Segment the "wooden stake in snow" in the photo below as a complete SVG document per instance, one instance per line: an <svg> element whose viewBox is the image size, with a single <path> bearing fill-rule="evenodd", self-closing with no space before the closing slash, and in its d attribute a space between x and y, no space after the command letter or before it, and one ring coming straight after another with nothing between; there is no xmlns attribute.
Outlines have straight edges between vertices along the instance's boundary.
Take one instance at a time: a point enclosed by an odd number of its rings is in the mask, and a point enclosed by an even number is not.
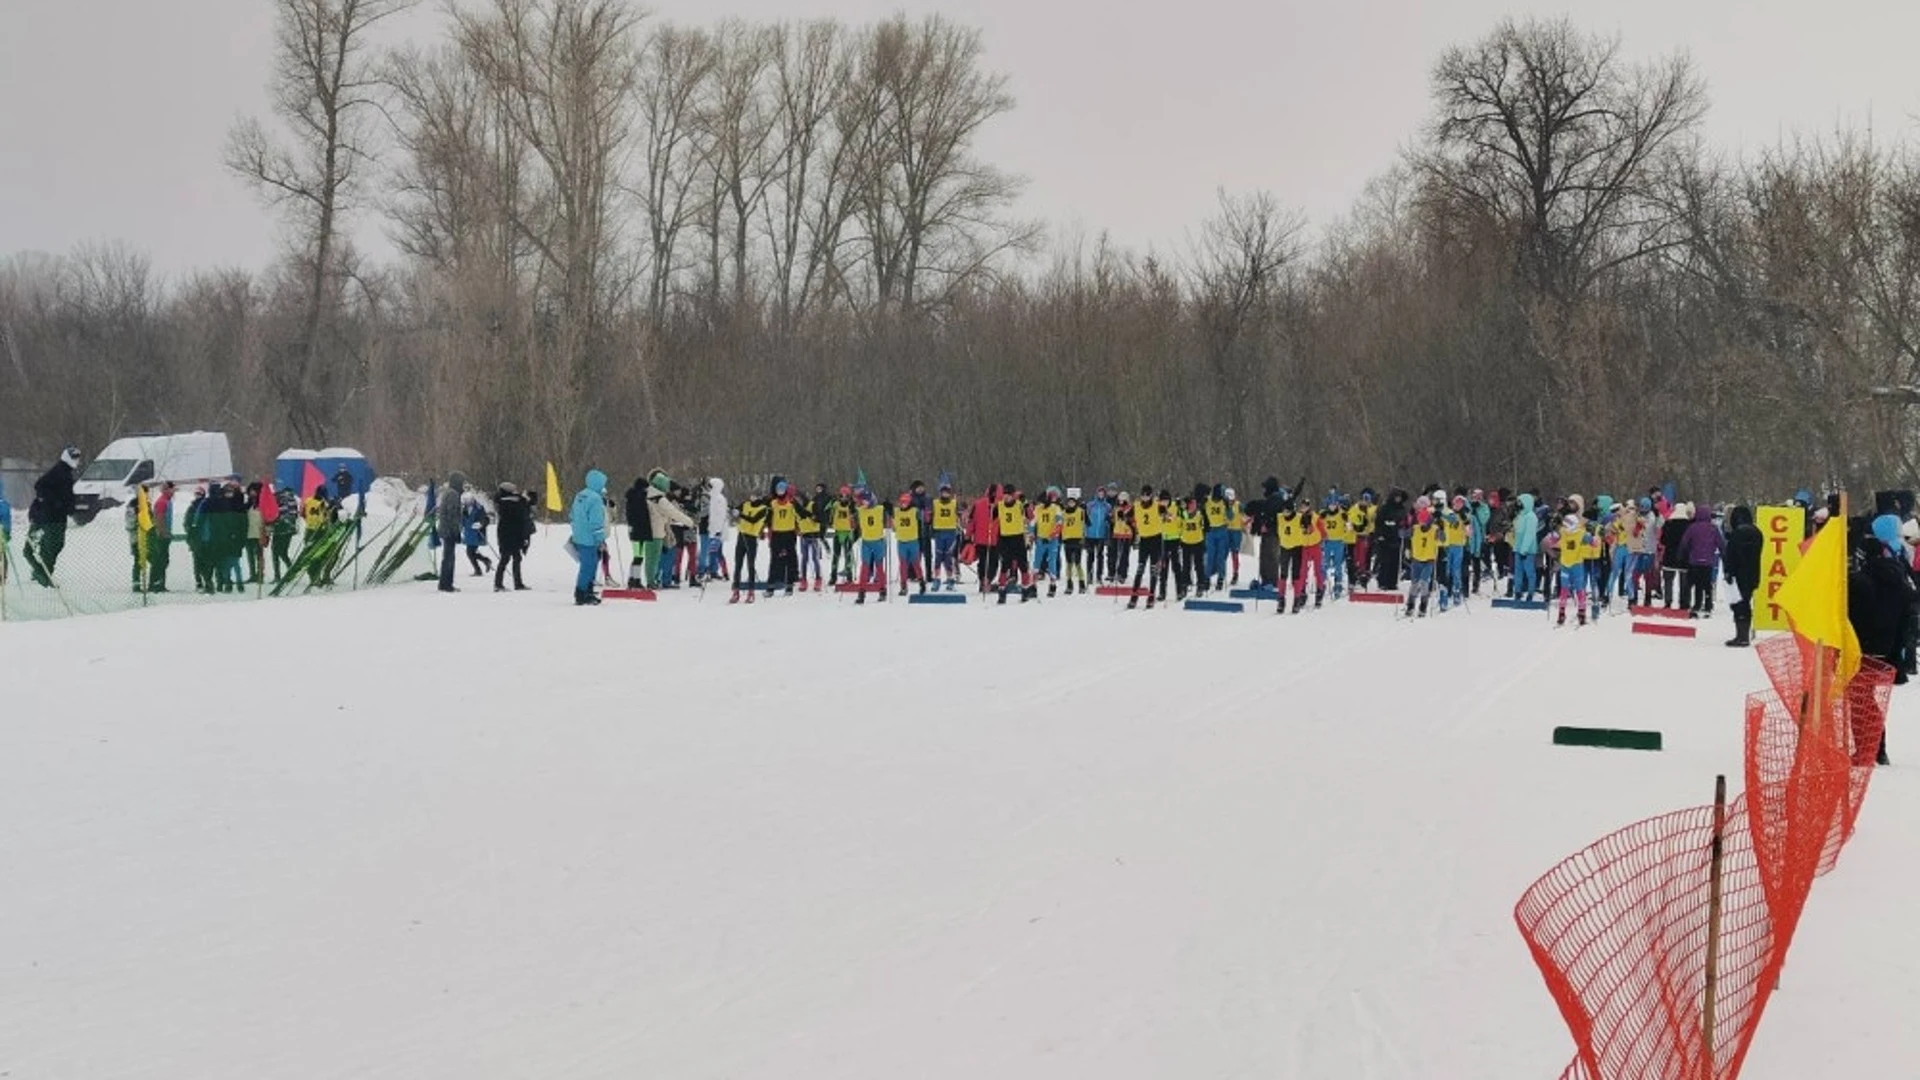
<svg viewBox="0 0 1920 1080"><path fill-rule="evenodd" d="M1716 777L1713 832L1710 850L1708 929L1702 1021L1703 1062L1701 1080L1711 1080L1715 1075L1715 1033L1717 1002L1717 982L1722 918L1724 843L1726 808L1726 776Z"/></svg>

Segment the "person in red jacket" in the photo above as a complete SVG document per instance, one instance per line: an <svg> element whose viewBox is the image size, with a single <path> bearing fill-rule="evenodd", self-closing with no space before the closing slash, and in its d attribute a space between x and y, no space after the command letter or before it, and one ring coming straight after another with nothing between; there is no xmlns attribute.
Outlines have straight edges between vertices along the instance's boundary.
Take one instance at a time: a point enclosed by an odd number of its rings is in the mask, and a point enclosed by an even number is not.
<svg viewBox="0 0 1920 1080"><path fill-rule="evenodd" d="M995 507L1000 495L999 485L989 485L985 494L969 506L965 525L968 542L973 545L978 562L977 573L980 593L984 594L997 571L998 528Z"/></svg>

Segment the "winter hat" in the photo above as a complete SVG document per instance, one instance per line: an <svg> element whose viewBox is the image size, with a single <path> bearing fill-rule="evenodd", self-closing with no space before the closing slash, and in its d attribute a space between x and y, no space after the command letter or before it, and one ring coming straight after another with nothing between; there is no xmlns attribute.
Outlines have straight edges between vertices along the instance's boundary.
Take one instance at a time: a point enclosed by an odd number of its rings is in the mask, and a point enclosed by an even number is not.
<svg viewBox="0 0 1920 1080"><path fill-rule="evenodd" d="M1429 497L1423 494L1416 499L1414 505L1417 512L1425 512L1431 504ZM1420 518L1424 522L1425 518Z"/></svg>
<svg viewBox="0 0 1920 1080"><path fill-rule="evenodd" d="M709 489L712 494L724 494L725 486L723 479L715 477L709 480Z"/></svg>
<svg viewBox="0 0 1920 1080"><path fill-rule="evenodd" d="M1903 550L1900 519L1894 514L1884 514L1875 518L1872 523L1872 533L1886 548L1890 554L1900 555Z"/></svg>
<svg viewBox="0 0 1920 1080"><path fill-rule="evenodd" d="M517 486L513 483L509 481L503 481L498 488L499 493L508 495L517 494L518 490Z"/></svg>
<svg viewBox="0 0 1920 1080"><path fill-rule="evenodd" d="M1576 493L1567 495L1567 501L1574 509L1576 513L1584 512L1586 504L1582 496Z"/></svg>
<svg viewBox="0 0 1920 1080"><path fill-rule="evenodd" d="M649 475L648 480L649 486L657 491L664 492L668 491L671 486L671 479L663 470L655 469Z"/></svg>
<svg viewBox="0 0 1920 1080"><path fill-rule="evenodd" d="M1233 488L1226 486L1223 490L1223 497L1230 501L1236 500L1237 496Z"/></svg>
<svg viewBox="0 0 1920 1080"><path fill-rule="evenodd" d="M1452 508L1456 510L1464 510L1467 504L1467 499L1463 496L1456 495L1452 501Z"/></svg>
<svg viewBox="0 0 1920 1080"><path fill-rule="evenodd" d="M784 496L787 492L789 488L788 482L783 478L777 478L772 485L772 491L777 496Z"/></svg>
<svg viewBox="0 0 1920 1080"><path fill-rule="evenodd" d="M1271 476L1262 481L1262 490L1265 495L1271 496L1278 492L1280 484L1277 478Z"/></svg>
<svg viewBox="0 0 1920 1080"><path fill-rule="evenodd" d="M1581 527L1581 520L1577 515L1569 514L1563 519L1562 524L1563 529L1569 532L1578 531Z"/></svg>
<svg viewBox="0 0 1920 1080"><path fill-rule="evenodd" d="M79 448L72 446L68 446L62 449L59 460L72 468L79 468L81 457Z"/></svg>
<svg viewBox="0 0 1920 1080"><path fill-rule="evenodd" d="M1816 524L1824 524L1830 516L1829 509L1824 505L1815 509L1813 515L1813 519Z"/></svg>
<svg viewBox="0 0 1920 1080"><path fill-rule="evenodd" d="M1652 499L1643 496L1638 500L1637 505L1640 512L1645 513L1650 513L1653 508Z"/></svg>

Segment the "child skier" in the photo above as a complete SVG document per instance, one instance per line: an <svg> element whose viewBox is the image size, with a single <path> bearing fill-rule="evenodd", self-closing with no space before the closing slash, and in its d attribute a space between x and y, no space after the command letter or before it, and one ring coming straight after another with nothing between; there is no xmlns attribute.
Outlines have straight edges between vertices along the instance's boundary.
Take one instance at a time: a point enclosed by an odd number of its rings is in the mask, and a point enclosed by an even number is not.
<svg viewBox="0 0 1920 1080"><path fill-rule="evenodd" d="M1293 613L1298 614L1304 610L1306 597L1306 581L1310 574L1314 581L1314 608L1319 609L1323 603L1326 583L1323 545L1324 539L1324 526L1320 516L1312 508L1308 499L1302 497L1297 500L1294 521L1298 542L1296 561L1298 573L1294 583Z"/></svg>
<svg viewBox="0 0 1920 1080"><path fill-rule="evenodd" d="M959 505L951 485L943 483L931 505L930 518L933 547L933 574L937 583L943 579L947 591L953 591L957 584L957 560L960 519Z"/></svg>
<svg viewBox="0 0 1920 1080"><path fill-rule="evenodd" d="M1061 573L1061 532L1063 513L1060 504L1061 493L1059 487L1049 486L1044 491L1041 502L1034 506L1032 512L1032 526L1034 538L1032 561L1034 576L1047 578L1048 594L1050 598L1056 596Z"/></svg>
<svg viewBox="0 0 1920 1080"><path fill-rule="evenodd" d="M1175 573L1179 600L1184 600L1191 589L1201 598L1207 594L1207 579L1205 575L1206 534L1202 502L1206 488L1197 484L1194 491L1176 510L1179 522L1179 550Z"/></svg>
<svg viewBox="0 0 1920 1080"><path fill-rule="evenodd" d="M729 603L739 603L743 578L747 587L746 602L750 604L754 602L758 584L757 553L759 541L770 514L769 505L757 495L750 495L740 505L737 523L733 588Z"/></svg>
<svg viewBox="0 0 1920 1080"><path fill-rule="evenodd" d="M1156 594L1164 590L1163 537L1163 524L1152 486L1143 486L1142 495L1133 505L1133 520L1138 550L1138 557L1132 583L1132 593L1127 606L1131 609L1138 606L1144 579L1148 610L1154 606Z"/></svg>
<svg viewBox="0 0 1920 1080"><path fill-rule="evenodd" d="M1411 616L1417 615L1424 618L1428 612L1429 597L1433 590L1437 564L1443 540L1441 526L1430 506L1421 506L1414 511L1415 523L1409 537L1409 590L1405 614Z"/></svg>
<svg viewBox="0 0 1920 1080"><path fill-rule="evenodd" d="M1228 585L1238 586L1241 551L1248 528L1247 518L1233 488L1223 488L1223 495L1228 507L1228 554L1230 574Z"/></svg>
<svg viewBox="0 0 1920 1080"><path fill-rule="evenodd" d="M1134 540L1134 504L1129 494L1122 490L1115 499L1109 527L1110 536L1107 542L1106 573L1105 580L1124 584L1127 578Z"/></svg>
<svg viewBox="0 0 1920 1080"><path fill-rule="evenodd" d="M1229 545L1230 504L1222 485L1214 484L1205 494L1200 506L1204 524L1202 581L1202 593L1209 584L1217 591L1225 591Z"/></svg>
<svg viewBox="0 0 1920 1080"><path fill-rule="evenodd" d="M1581 518L1575 513L1563 517L1558 535L1549 538L1549 546L1557 545L1559 573L1557 627L1565 624L1568 598L1575 598L1578 624L1585 627L1587 620L1587 585L1586 566L1588 550Z"/></svg>
<svg viewBox="0 0 1920 1080"><path fill-rule="evenodd" d="M798 586L799 592L807 592L810 581L814 591L819 592L822 587L822 555L823 515L830 518L832 511L830 498L823 483L816 483L812 498L798 503L799 523L800 569Z"/></svg>
<svg viewBox="0 0 1920 1080"><path fill-rule="evenodd" d="M1456 495L1441 516L1442 539L1445 570L1443 587L1440 594L1439 610L1444 613L1463 595L1465 586L1465 570L1469 525L1466 517L1467 505L1464 497Z"/></svg>
<svg viewBox="0 0 1920 1080"><path fill-rule="evenodd" d="M1087 590L1084 551L1087 543L1088 509L1080 503L1081 488L1069 487L1062 509L1060 535L1064 558L1067 591L1071 594L1077 581L1079 593L1085 594Z"/></svg>
<svg viewBox="0 0 1920 1080"><path fill-rule="evenodd" d="M857 604L864 604L869 587L876 592L881 603L887 599L886 575L887 543L887 509L875 501L870 491L862 487L857 496L857 506L854 514L859 542L859 567Z"/></svg>
<svg viewBox="0 0 1920 1080"><path fill-rule="evenodd" d="M909 579L917 582L920 594L926 593L926 579L921 559L921 522L914 491L901 493L893 518L893 528L900 583L900 595L907 596Z"/></svg>
<svg viewBox="0 0 1920 1080"><path fill-rule="evenodd" d="M851 486L843 485L840 489L838 499L834 502L830 520L832 535L832 562L830 585L853 580L853 536L855 503Z"/></svg>
<svg viewBox="0 0 1920 1080"><path fill-rule="evenodd" d="M1324 536L1322 543L1323 570L1331 597L1337 601L1345 596L1347 577L1347 555L1354 536L1354 529L1348 513L1349 508L1341 497L1329 495L1321 519Z"/></svg>
<svg viewBox="0 0 1920 1080"><path fill-rule="evenodd" d="M1026 508L1018 491L1011 485L1002 485L1001 499L994 509L998 536L998 603L1004 604L1011 582L1017 580L1021 589L1021 601L1025 603L1038 597L1028 556L1026 528Z"/></svg>
<svg viewBox="0 0 1920 1080"><path fill-rule="evenodd" d="M771 487L773 497L769 505L767 530L770 558L768 585L770 595L775 589L787 596L793 595L800 572L798 561L798 542L802 508L795 498L790 484L785 478L776 476Z"/></svg>

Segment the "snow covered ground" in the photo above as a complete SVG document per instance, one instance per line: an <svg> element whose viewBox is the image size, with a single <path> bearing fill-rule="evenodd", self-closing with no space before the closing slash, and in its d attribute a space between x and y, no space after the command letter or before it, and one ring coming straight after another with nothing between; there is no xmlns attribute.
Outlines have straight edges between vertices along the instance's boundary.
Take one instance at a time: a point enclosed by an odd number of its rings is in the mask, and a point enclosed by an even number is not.
<svg viewBox="0 0 1920 1080"><path fill-rule="evenodd" d="M42 1078L955 1078L1553 1078L1572 1046L1510 919L1520 891L1560 858L1628 821L1708 800L1715 771L1739 778L1741 695L1764 681L1751 655L1721 648L1724 620L1693 642L1631 637L1625 619L1578 632L1484 606L1415 624L1368 606L1290 617L1126 612L1095 596L1005 608L876 606L813 595L737 608L689 593L580 611L569 605L571 563L542 541L529 594L437 596L429 584L344 596L1 625L0 802L0 1077ZM1816 891L1745 1076L1910 1076L1920 1055L1920 940L1911 917L1920 793L1907 691L1894 706L1891 768L1877 776L1856 841ZM1669 742L1659 755L1554 749L1548 731L1562 722L1658 727Z"/></svg>

